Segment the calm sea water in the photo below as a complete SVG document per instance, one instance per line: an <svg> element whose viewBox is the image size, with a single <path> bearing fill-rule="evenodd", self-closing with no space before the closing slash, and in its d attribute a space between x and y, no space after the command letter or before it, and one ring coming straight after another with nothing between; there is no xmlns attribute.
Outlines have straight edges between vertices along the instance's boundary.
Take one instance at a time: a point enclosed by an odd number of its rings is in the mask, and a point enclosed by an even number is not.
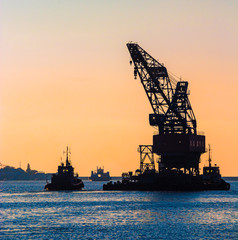
<svg viewBox="0 0 238 240"><path fill-rule="evenodd" d="M63 192L50 192L44 191L45 181L7 181L0 182L1 208L1 223L0 238L3 239L184 239L238 239L238 181L230 181L231 185L231 191L175 192L142 192L138 191L128 192L106 192L102 191L103 182L94 182L84 181L87 191L73 192L61 191Z"/></svg>

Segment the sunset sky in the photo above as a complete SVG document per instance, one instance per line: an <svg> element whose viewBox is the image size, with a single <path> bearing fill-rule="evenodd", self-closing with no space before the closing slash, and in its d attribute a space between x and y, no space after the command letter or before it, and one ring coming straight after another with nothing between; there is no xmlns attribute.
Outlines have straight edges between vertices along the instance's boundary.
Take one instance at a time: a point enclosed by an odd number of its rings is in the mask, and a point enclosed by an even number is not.
<svg viewBox="0 0 238 240"><path fill-rule="evenodd" d="M98 166L102 166L114 176L119 176L123 171L136 170L139 166L139 154L136 147L141 144L151 144L154 130L149 124L148 115L153 112L139 79L135 81L133 77L133 68L129 64L130 56L125 44L129 41L134 41L166 66L168 70L185 80L189 81L190 100L197 119L198 130L205 132L207 143L211 143L213 163L219 164L222 176L238 176L238 11L238 1L232 0L201 1L170 0L166 1L114 0L91 1L69 0L0 0L0 154L0 162L4 165L26 168L29 162L32 169L48 172L56 172L63 151L67 145L71 148L73 165L80 176L87 176ZM207 163L208 154L203 154L201 168Z"/></svg>

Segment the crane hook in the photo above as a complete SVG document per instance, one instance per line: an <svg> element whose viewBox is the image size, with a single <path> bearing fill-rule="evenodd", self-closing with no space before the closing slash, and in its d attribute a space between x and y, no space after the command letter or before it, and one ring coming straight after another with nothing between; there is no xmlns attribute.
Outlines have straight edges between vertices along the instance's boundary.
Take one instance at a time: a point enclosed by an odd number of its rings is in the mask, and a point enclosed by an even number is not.
<svg viewBox="0 0 238 240"><path fill-rule="evenodd" d="M137 79L137 68L135 66L134 71L134 79Z"/></svg>

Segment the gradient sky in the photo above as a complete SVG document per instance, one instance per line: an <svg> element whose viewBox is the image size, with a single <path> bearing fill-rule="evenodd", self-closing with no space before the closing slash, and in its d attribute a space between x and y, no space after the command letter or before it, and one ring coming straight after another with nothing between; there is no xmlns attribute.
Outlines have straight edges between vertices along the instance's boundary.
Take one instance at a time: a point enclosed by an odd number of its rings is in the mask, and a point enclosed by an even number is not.
<svg viewBox="0 0 238 240"><path fill-rule="evenodd" d="M133 80L133 69L129 64L130 57L125 44L129 41L135 41L155 58L164 63L168 70L188 81L191 93L190 100L198 122L198 130L205 132L207 143L211 143L213 163L220 165L222 176L238 176L238 92L238 1L208 1L177 1L103 0L99 1L47 0L0 0L0 115L0 162L5 165L26 168L28 162L33 169L49 172L55 172L64 148L69 144L72 154L72 163L79 175L86 176L97 166L102 166L113 175L121 175L123 171L136 170L139 166L139 154L136 147L141 144L152 144L152 137L154 130L149 124L148 115L152 110L140 81ZM203 154L201 168L207 162L208 154Z"/></svg>

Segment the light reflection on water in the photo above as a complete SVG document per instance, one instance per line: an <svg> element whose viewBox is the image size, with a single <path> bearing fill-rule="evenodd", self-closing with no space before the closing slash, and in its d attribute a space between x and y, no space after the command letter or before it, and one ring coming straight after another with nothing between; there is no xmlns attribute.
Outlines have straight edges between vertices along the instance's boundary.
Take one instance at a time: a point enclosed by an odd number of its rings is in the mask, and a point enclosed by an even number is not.
<svg viewBox="0 0 238 240"><path fill-rule="evenodd" d="M63 192L48 192L43 190L44 182L15 182L4 182L1 186L1 229L2 235L6 238L14 239L17 235L22 239L36 238L47 239L57 239L63 236L67 238L92 239L134 239L138 238L149 239L237 239L238 219L238 182L233 182L231 191L178 192L107 192L101 191L102 187L102 183L86 182L91 191L73 192L61 191Z"/></svg>

